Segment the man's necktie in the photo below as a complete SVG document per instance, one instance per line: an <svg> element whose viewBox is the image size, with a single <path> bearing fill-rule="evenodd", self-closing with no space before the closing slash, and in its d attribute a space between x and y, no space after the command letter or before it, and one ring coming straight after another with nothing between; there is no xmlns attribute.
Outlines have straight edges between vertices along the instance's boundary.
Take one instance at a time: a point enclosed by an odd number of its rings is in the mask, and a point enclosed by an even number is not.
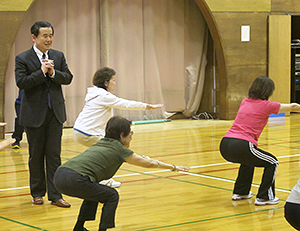
<svg viewBox="0 0 300 231"><path fill-rule="evenodd" d="M48 90L47 88L48 96L48 107L51 109L52 108L51 103L51 101L49 89L50 81L51 81L49 75L49 73L46 73L47 79L46 84L47 82L47 86ZM43 53L42 58L43 59L41 60L46 59L46 55L47 54Z"/></svg>

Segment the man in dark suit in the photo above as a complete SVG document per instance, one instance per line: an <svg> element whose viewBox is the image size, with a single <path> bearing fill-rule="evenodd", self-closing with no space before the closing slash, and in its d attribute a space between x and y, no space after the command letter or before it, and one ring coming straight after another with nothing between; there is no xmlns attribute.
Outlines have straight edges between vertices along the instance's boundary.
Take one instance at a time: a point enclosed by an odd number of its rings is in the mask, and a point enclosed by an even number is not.
<svg viewBox="0 0 300 231"><path fill-rule="evenodd" d="M29 159L30 187L32 198L32 203L40 205L43 204L43 198L47 190L48 196L48 200L54 205L61 207L70 207L70 204L63 200L62 196L56 189L53 183L53 177L56 170L61 164L61 160L60 156L61 150L61 141L63 124L66 120L65 104L61 85L67 85L71 83L73 76L69 70L63 53L59 51L51 49L52 45L54 32L53 27L49 22L38 21L31 28L31 37L34 44L32 48L18 55L15 60L15 75L17 86L23 90L20 113L20 124L24 126L26 131L29 148Z"/></svg>

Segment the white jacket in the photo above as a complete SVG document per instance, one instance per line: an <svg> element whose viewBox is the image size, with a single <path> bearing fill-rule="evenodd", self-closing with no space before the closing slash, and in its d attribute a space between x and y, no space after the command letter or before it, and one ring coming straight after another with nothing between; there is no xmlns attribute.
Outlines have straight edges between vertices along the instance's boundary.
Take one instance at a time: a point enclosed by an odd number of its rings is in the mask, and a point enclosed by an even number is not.
<svg viewBox="0 0 300 231"><path fill-rule="evenodd" d="M113 115L113 108L133 110L145 110L147 105L146 103L123 99L118 97L102 88L94 87L87 88L87 93L85 99L86 102L84 107L77 118L74 125L74 129L77 129L87 134L92 135L98 135L105 136L105 127L107 122Z"/></svg>

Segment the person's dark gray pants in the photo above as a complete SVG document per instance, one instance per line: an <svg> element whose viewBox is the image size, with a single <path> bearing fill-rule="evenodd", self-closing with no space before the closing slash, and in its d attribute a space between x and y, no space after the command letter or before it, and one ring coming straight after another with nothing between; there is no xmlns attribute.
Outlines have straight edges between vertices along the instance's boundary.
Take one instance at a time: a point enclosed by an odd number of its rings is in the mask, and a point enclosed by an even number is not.
<svg viewBox="0 0 300 231"><path fill-rule="evenodd" d="M115 189L108 186L102 185L97 182L91 182L88 176L83 176L75 171L64 167L60 167L56 172L54 176L54 183L58 191L69 196L76 197L80 198L84 200L81 206L79 215L78 216L78 220L82 221L95 220L98 204L99 202L103 204L102 213L99 228L115 228L115 212L118 204L119 198L119 194Z"/></svg>

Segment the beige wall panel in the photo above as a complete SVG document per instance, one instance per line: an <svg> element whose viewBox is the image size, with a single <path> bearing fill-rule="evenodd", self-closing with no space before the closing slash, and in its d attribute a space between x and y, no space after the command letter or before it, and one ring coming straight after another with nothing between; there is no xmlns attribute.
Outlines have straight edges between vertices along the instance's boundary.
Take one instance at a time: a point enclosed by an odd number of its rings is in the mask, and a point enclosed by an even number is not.
<svg viewBox="0 0 300 231"><path fill-rule="evenodd" d="M269 77L274 80L276 90L274 91L273 95L269 100L277 101L283 103L290 103L291 74L290 70L291 64L291 45L290 47L291 39L291 16L287 15L270 15L269 20Z"/></svg>
<svg viewBox="0 0 300 231"><path fill-rule="evenodd" d="M4 93L5 76L9 58L11 48L14 41L14 39L24 15L27 12L0 12L0 34L1 32L0 41L0 96L0 122L1 122L5 121L4 114L4 99L5 91ZM4 138L4 128L0 128L0 139Z"/></svg>
<svg viewBox="0 0 300 231"><path fill-rule="evenodd" d="M34 0L1 0L0 3L0 11L27 11L30 6Z"/></svg>
<svg viewBox="0 0 300 231"><path fill-rule="evenodd" d="M6 70L9 58L11 47L14 41L15 36L19 28L20 23L24 16L25 12L0 12L0 22L1 20L0 27L1 34L0 39L0 75L5 75Z"/></svg>
<svg viewBox="0 0 300 231"><path fill-rule="evenodd" d="M272 12L281 12L285 13L298 12L299 14L300 10L300 1L298 0L272 0L272 4L271 9Z"/></svg>
<svg viewBox="0 0 300 231"><path fill-rule="evenodd" d="M227 94L226 98L228 107L228 119L234 119L239 108L241 102L244 98L248 96L248 92L249 88L256 77L267 74L267 70L266 65L247 65L243 66L238 66L232 67L228 69L227 82Z"/></svg>
<svg viewBox="0 0 300 231"><path fill-rule="evenodd" d="M254 11L259 12L270 12L271 10L271 0L221 0L223 1L217 0L206 0L206 2L211 10L211 11L215 12L217 11L238 12L242 11L245 12L250 12Z"/></svg>
<svg viewBox="0 0 300 231"><path fill-rule="evenodd" d="M267 64L267 23L268 13L214 13L215 18L219 28L226 58L227 67L240 65ZM241 42L241 25L250 25L250 42Z"/></svg>

